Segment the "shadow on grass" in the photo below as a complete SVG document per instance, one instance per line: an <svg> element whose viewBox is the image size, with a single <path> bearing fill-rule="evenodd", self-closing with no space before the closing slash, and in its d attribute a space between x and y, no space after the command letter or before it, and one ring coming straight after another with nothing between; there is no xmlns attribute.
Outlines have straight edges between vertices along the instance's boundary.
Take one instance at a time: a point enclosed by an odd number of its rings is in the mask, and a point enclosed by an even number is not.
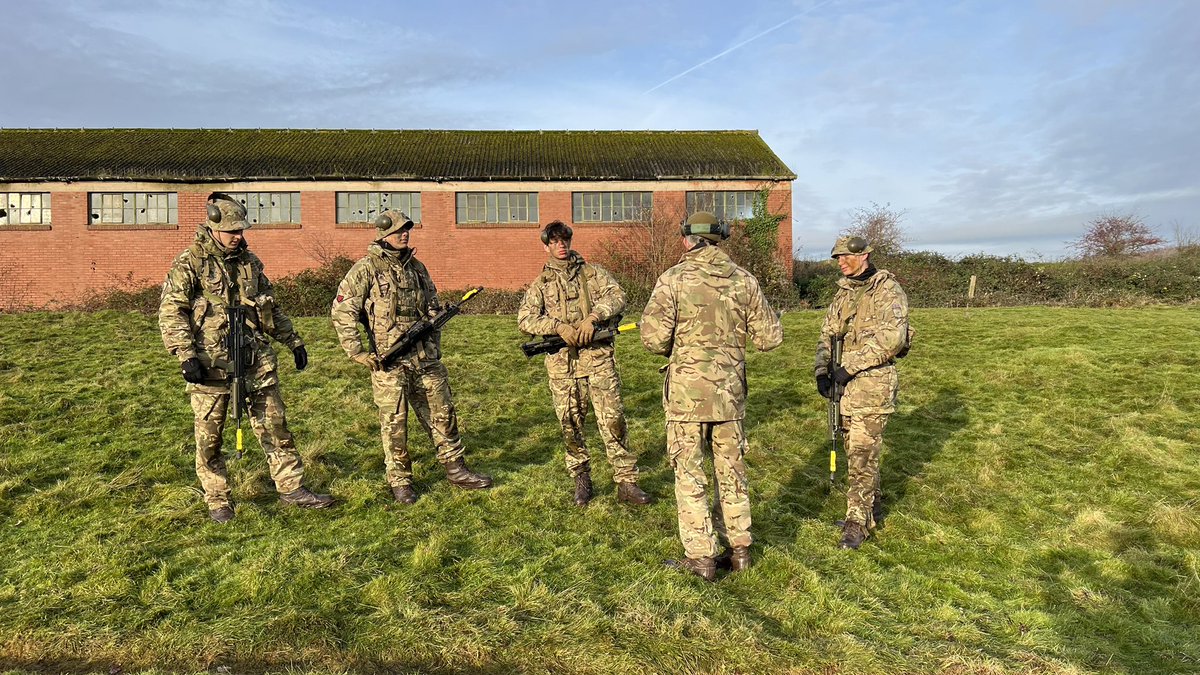
<svg viewBox="0 0 1200 675"><path fill-rule="evenodd" d="M912 480L921 476L926 466L943 448L950 437L968 425L969 418L959 392L953 389L944 389L937 392L933 400L917 408L892 415L884 434L884 452L881 461L881 479L884 501L882 526L891 511L904 501Z"/></svg>
<svg viewBox="0 0 1200 675"><path fill-rule="evenodd" d="M958 390L944 389L939 391L931 401L912 410L904 410L891 416L884 434L884 452L881 460L882 488L885 496L883 525L888 514L904 501L912 481L920 477L928 463L942 450L949 438L968 424L968 417ZM787 503L776 508L764 509L763 517L756 525L756 538L767 544L785 544L792 541L795 531L804 519L818 518L832 498L844 505L846 485L846 454L844 445L839 444L839 468L833 496L829 491L828 455L830 444L825 440L816 452L809 452L807 462L793 469L779 492L779 499ZM786 393L773 398L775 406L786 405L790 399Z"/></svg>

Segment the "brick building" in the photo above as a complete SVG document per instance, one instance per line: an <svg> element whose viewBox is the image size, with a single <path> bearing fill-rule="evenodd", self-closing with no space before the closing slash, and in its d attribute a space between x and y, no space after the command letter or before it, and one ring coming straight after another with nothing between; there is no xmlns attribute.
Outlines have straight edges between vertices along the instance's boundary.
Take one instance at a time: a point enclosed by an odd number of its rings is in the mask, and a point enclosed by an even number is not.
<svg viewBox="0 0 1200 675"><path fill-rule="evenodd" d="M754 131L550 131L328 130L0 129L0 305L40 305L75 301L90 291L121 286L137 288L160 282L174 256L189 244L205 215L205 199L213 190L233 194L246 203L253 226L247 239L274 279L314 266L325 255L361 256L372 237L375 213L389 207L404 209L418 224L412 243L441 288L521 288L537 275L545 258L536 231L556 218L575 228L575 247L589 257L614 233L644 219L647 213L673 218L698 209L714 210L732 221L749 215L755 192L769 187L769 210L790 215L793 174ZM779 247L790 254L792 231L790 216L780 224Z"/></svg>

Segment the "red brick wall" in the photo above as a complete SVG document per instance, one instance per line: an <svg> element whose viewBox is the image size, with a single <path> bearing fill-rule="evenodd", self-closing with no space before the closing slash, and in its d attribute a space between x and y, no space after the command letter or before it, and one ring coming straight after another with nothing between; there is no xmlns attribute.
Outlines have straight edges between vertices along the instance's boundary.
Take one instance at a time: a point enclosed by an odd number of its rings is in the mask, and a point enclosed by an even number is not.
<svg viewBox="0 0 1200 675"><path fill-rule="evenodd" d="M134 188L128 185L0 186L11 191L52 191L53 221L50 230L22 231L0 228L0 309L15 306L51 307L80 301L87 293L119 287L135 290L160 283L173 259L193 240L196 224L205 220L205 199L213 186L181 185ZM411 243L441 289L460 289L474 285L510 289L520 289L538 274L546 256L538 238L539 226L456 226L454 186L438 186L439 190L422 190L422 224L412 232ZM246 233L251 249L264 261L268 276L275 280L317 265L321 259L339 254L358 259L374 236L374 227L343 227L335 223L335 194L336 190L401 189L391 185L382 187L323 183L315 189L301 188L301 228L277 229L261 226ZM178 228L167 229L92 229L88 227L88 191L178 191ZM572 189L603 189L594 186L524 184L518 187L469 184L457 189L539 191L540 224L557 219L572 225ZM719 187L692 181L672 190L655 190L655 209L663 213L682 213L687 189L756 189L758 184L723 182ZM790 265L792 238L790 182L776 184L769 203L774 212L790 214L780 226L779 246ZM574 247L587 257L597 253L603 240L621 227L584 224L575 226ZM277 185L221 188L229 191L298 189ZM662 184L648 184L638 187L652 190Z"/></svg>

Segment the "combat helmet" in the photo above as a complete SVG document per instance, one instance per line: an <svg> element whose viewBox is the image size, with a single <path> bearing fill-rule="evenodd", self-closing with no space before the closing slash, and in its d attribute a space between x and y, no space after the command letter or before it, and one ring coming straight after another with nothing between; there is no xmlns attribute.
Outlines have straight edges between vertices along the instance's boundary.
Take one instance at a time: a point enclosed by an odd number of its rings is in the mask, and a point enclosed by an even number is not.
<svg viewBox="0 0 1200 675"><path fill-rule="evenodd" d="M214 192L208 197L206 207L207 217L206 224L209 229L216 231L233 231L250 229L251 225L247 220L247 212L245 206L232 197L224 193Z"/></svg>
<svg viewBox="0 0 1200 675"><path fill-rule="evenodd" d="M831 258L836 258L842 255L859 255L872 252L873 249L865 238L857 236L844 236L837 239L834 246L831 251Z"/></svg>
<svg viewBox="0 0 1200 675"><path fill-rule="evenodd" d="M407 231L414 227L414 223L403 211L389 209L379 214L375 221L376 231L376 240L381 240L395 233Z"/></svg>
<svg viewBox="0 0 1200 675"><path fill-rule="evenodd" d="M687 218L681 225L680 233L684 236L694 235L715 243L730 237L730 227L727 221L719 220L713 213L705 211L698 211Z"/></svg>

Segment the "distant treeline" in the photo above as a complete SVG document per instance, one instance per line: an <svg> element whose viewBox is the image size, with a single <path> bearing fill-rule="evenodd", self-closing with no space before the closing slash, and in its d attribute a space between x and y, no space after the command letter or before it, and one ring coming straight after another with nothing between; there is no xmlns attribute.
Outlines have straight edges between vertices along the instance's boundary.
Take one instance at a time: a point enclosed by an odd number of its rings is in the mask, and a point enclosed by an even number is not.
<svg viewBox="0 0 1200 675"><path fill-rule="evenodd" d="M875 265L897 274L913 307L956 307L968 305L967 292L971 275L977 276L976 292L970 306L1050 305L1104 307L1186 303L1200 299L1200 249L1189 247L1124 258L1091 258L1060 262L1030 262L1014 257L975 255L952 259L934 252L911 252L874 259ZM346 258L335 258L320 266L274 282L278 304L293 316L317 316L327 314L338 284L353 262ZM795 261L791 284L763 283L774 306L783 310L826 307L835 292L839 271L832 261ZM149 314L157 312L160 289L157 285L134 291L114 290L94 294L70 309L92 311L107 309L140 311ZM468 314L515 314L523 295L522 291L489 289L463 308ZM629 311L637 312L644 306L652 283L620 275L629 300ZM459 289L444 289L439 293L444 301L456 300L462 295Z"/></svg>
<svg viewBox="0 0 1200 675"><path fill-rule="evenodd" d="M1079 306L1132 306L1163 303L1176 304L1191 302L1200 298L1200 248L1186 247L1158 251L1134 257L1097 257L1059 262L1029 262L1016 257L976 255L953 259L934 252L911 252L875 259L876 266L894 272L903 286L913 307L995 306L1046 305ZM826 307L836 289L835 283L840 274L832 261L797 261L793 269L793 282L800 301L808 307ZM977 277L975 297L968 301L967 292L972 274Z"/></svg>

